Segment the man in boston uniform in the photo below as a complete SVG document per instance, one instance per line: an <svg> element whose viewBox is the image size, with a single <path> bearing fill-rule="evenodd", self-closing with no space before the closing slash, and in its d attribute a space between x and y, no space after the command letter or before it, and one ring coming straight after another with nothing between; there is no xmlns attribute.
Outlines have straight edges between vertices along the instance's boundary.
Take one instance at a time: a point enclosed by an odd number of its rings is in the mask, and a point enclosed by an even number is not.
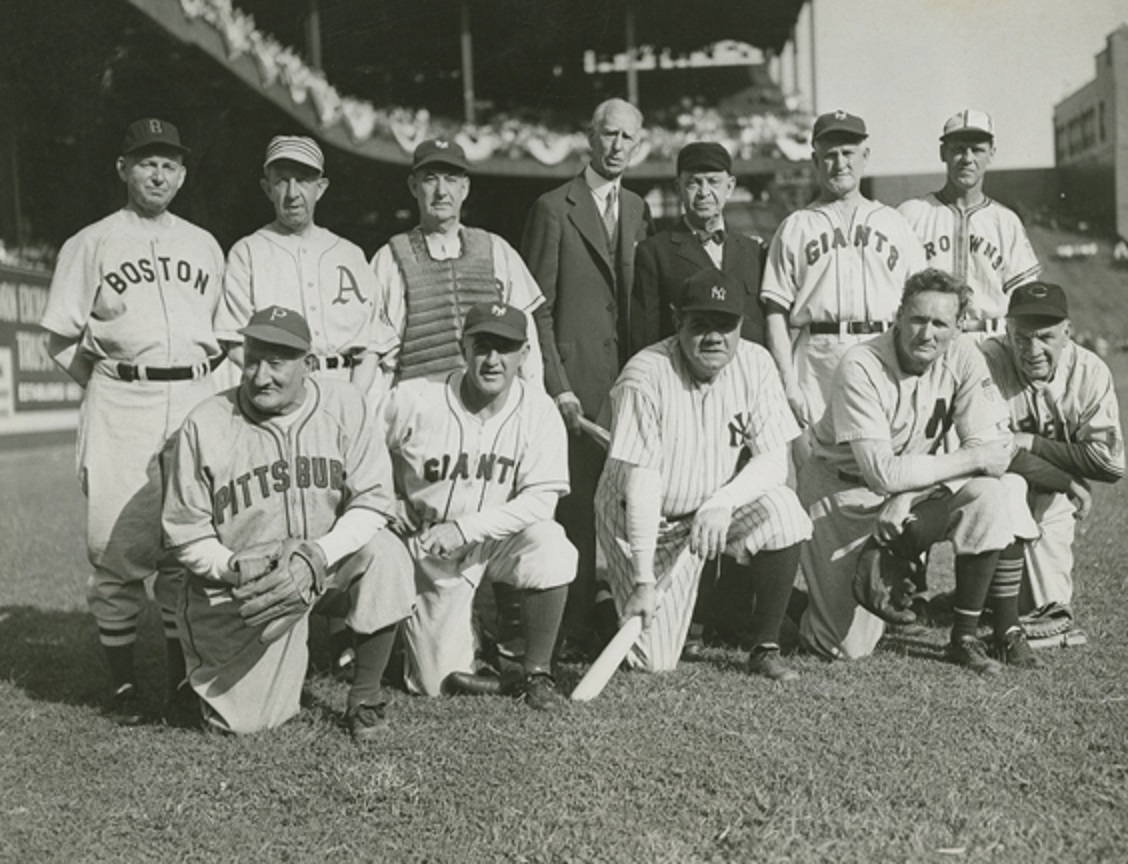
<svg viewBox="0 0 1128 864"><path fill-rule="evenodd" d="M1042 270L1018 215L983 193L984 179L996 151L992 118L985 112L967 109L952 116L945 122L940 140L940 159L946 165L947 179L942 190L901 204L898 209L922 241L928 265L947 271L973 288L971 307L963 323L964 330L984 336L1001 331L1009 293L1017 286L1034 279Z"/></svg>
<svg viewBox="0 0 1128 864"><path fill-rule="evenodd" d="M215 331L236 364L242 366L243 350L240 332L256 311L275 305L300 311L310 327L314 376L351 381L363 395L368 393L377 374L380 356L394 346L395 334L384 325L379 314L379 294L376 279L361 248L315 223L316 208L329 186L321 149L313 139L301 136L275 136L267 145L260 187L273 206L275 221L236 242L228 256L223 296L215 317ZM351 636L339 621L331 620L334 671L345 672L351 657Z"/></svg>
<svg viewBox="0 0 1128 864"><path fill-rule="evenodd" d="M131 726L142 721L134 663L137 622L146 601L145 579L157 572L154 592L160 605L168 652L169 695L173 697L184 673L174 614L178 567L161 555L159 453L192 407L215 391L211 372L223 358L211 326L223 279L223 254L212 235L167 211L186 178L185 148L175 127L161 119L149 118L130 123L115 167L126 189L126 206L68 239L60 253L41 325L50 333L49 350L54 360L85 390L78 434L77 467L87 503L87 548L93 571L87 585L87 597L109 665L113 687L112 711L120 722Z"/></svg>
<svg viewBox="0 0 1128 864"><path fill-rule="evenodd" d="M566 430L554 405L540 387L519 379L518 371L529 350L528 318L520 309L501 303L476 304L467 314L461 344L466 369L450 372L444 379L415 379L399 383L377 411L394 467L399 506L394 528L405 540L415 562L417 609L405 626L406 682L410 691L432 696L445 692L512 692L537 709L550 708L556 699L551 671L552 654L576 562L576 552L553 515L558 498L568 491ZM483 580L506 583L516 592L524 634L523 676L511 686L496 676L478 675L471 615L475 590Z"/></svg>
<svg viewBox="0 0 1128 864"><path fill-rule="evenodd" d="M779 226L770 245L761 292L766 311L767 345L779 367L788 401L801 425L813 423L823 414L835 368L848 347L890 327L906 277L924 267L924 250L910 226L894 209L863 197L860 184L869 156L867 124L861 118L840 110L817 117L813 132L813 161L820 192L815 202L789 215Z"/></svg>
<svg viewBox="0 0 1128 864"><path fill-rule="evenodd" d="M884 621L856 604L853 586L856 566L869 538L907 561L924 553L933 542L947 538L955 549L954 623L946 657L982 675L998 675L1002 665L988 656L976 636L981 612L991 593L997 655L1005 663L1024 667L1038 665L1018 623L1018 596L1022 565L1022 540L1038 536L1025 502L1026 486L1021 477L1007 473L1014 447L1004 406L976 344L960 337L959 318L970 301L970 289L943 271L927 269L908 278L893 329L848 350L836 371L828 409L813 430L813 452L799 473L798 491L814 522L812 541L801 552L811 600L800 622L800 638L807 648L828 658L860 658L870 654L883 633ZM962 444L958 450L945 453L940 447L951 426Z"/></svg>
<svg viewBox="0 0 1128 864"><path fill-rule="evenodd" d="M748 671L782 682L798 677L780 658L779 635L797 565L800 544L810 536L811 522L793 491L786 487L788 443L801 433L787 406L776 368L765 348L739 338L746 295L742 285L716 269L698 272L677 292L676 334L640 352L628 362L612 391L613 413L612 440L596 499L597 528L620 618L642 615L644 628L627 661L647 671L666 671L676 667L690 625L700 576L708 560L731 557L754 586L754 606L745 610L752 647Z"/></svg>
<svg viewBox="0 0 1128 864"><path fill-rule="evenodd" d="M241 385L210 398L193 410L178 433L167 464L162 521L167 545L189 574L180 597L178 616L190 682L209 728L240 734L274 728L297 714L308 661L307 634L309 608L318 601L340 615L357 635L355 673L348 696L347 725L358 743L380 739L386 721L380 682L391 651L398 622L410 614L414 596L411 562L401 542L385 528L394 500L390 461L357 388L345 382L312 377L311 332L297 311L273 305L255 313L243 329L243 368ZM269 602L281 593L290 605L283 617L270 617ZM261 593L273 580L282 580L265 595Z"/></svg>
<svg viewBox="0 0 1128 864"><path fill-rule="evenodd" d="M522 252L546 299L534 316L544 353L546 390L555 400L569 431L569 463L572 491L560 504L559 518L580 554L579 572L569 594L560 658L579 659L592 647L593 627L602 632L597 642L613 634L616 618L605 586L596 592L596 545L592 503L605 456L602 445L581 432L580 417L585 417L606 428L610 422L609 392L624 363L634 353L657 338L655 298L633 292L635 247L654 231L649 209L640 196L623 187L622 178L640 141L642 115L632 104L620 99L609 99L595 108L589 129L590 161L581 174L538 198L528 214L521 244Z"/></svg>
<svg viewBox="0 0 1128 864"><path fill-rule="evenodd" d="M986 340L980 346L1009 411L1011 428L1024 458L1021 464L1031 490L1029 502L1041 534L1025 548L1027 605L1023 623L1033 644L1080 644L1086 636L1076 627L1073 609L1073 549L1076 520L1086 515L1090 506L1089 483L1118 481L1125 472L1125 457L1117 400L1110 371L1100 357L1072 342L1066 292L1058 285L1037 281L1014 288L1010 295L1006 335Z"/></svg>
<svg viewBox="0 0 1128 864"><path fill-rule="evenodd" d="M470 191L469 163L461 146L445 139L430 139L415 148L408 186L419 208L419 226L404 234L395 235L375 255L371 263L379 287L382 322L393 333L394 347L382 357L382 380L376 387L380 393L393 383L419 377L445 378L446 373L463 365L460 349L463 320L468 309L478 302L503 302L530 313L545 301L525 262L503 238L484 230L461 224L461 209ZM531 381L542 380L542 363L536 338L532 338L522 376Z"/></svg>

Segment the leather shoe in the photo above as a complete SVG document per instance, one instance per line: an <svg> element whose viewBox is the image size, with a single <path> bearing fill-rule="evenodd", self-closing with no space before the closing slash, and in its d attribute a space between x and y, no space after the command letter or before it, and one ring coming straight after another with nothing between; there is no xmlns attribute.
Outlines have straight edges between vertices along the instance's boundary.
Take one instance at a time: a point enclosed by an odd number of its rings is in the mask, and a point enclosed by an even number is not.
<svg viewBox="0 0 1128 864"><path fill-rule="evenodd" d="M500 695L502 691L502 681L497 675L487 675L456 671L449 674L444 681L445 689L452 694L483 696Z"/></svg>

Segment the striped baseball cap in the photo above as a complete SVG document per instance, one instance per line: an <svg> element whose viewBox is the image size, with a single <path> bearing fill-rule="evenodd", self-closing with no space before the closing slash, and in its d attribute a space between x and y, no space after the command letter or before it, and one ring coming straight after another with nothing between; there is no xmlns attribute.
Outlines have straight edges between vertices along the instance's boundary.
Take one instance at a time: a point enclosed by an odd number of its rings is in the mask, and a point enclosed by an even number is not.
<svg viewBox="0 0 1128 864"><path fill-rule="evenodd" d="M984 137L993 139L994 135L992 117L985 112L971 109L966 109L953 115L945 122L940 141L957 136Z"/></svg>
<svg viewBox="0 0 1128 864"><path fill-rule="evenodd" d="M268 145L264 162L264 169L273 162L280 160L289 160L312 168L322 173L324 169L324 156L318 144L311 138L303 136L289 136L281 135L273 137Z"/></svg>

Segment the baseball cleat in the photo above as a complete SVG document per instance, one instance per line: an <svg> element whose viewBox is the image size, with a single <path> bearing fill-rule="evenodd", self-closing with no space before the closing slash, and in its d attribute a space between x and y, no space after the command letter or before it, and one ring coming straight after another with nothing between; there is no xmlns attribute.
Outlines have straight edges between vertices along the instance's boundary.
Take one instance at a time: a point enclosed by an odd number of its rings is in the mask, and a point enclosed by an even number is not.
<svg viewBox="0 0 1128 864"><path fill-rule="evenodd" d="M992 677L1000 675L1003 670L1002 664L988 656L983 643L977 638L973 636L964 636L950 642L945 649L945 659L949 662L965 667L979 675L986 677Z"/></svg>
<svg viewBox="0 0 1128 864"><path fill-rule="evenodd" d="M793 681L799 679L799 673L787 666L782 659L779 648L775 646L757 646L750 654L746 670L751 674L758 675L782 683Z"/></svg>
<svg viewBox="0 0 1128 864"><path fill-rule="evenodd" d="M374 705L362 704L349 708L345 717L345 721L354 742L360 744L370 743L383 737L387 728L386 707L385 703L379 703Z"/></svg>
<svg viewBox="0 0 1128 864"><path fill-rule="evenodd" d="M522 695L525 702L532 709L544 711L549 710L561 703L563 698L556 690L554 680L548 674L533 674L526 679Z"/></svg>
<svg viewBox="0 0 1128 864"><path fill-rule="evenodd" d="M1008 666L1024 669L1034 669L1043 668L1047 665L1034 651L1021 627L1013 627L996 643L996 655L1001 662Z"/></svg>
<svg viewBox="0 0 1128 864"><path fill-rule="evenodd" d="M500 695L503 689L500 677L496 675L471 673L467 672L451 672L444 681L444 689L451 694L460 695L487 696Z"/></svg>
<svg viewBox="0 0 1128 864"><path fill-rule="evenodd" d="M185 728L189 729L202 727L203 721L203 715L201 710L199 698L189 684L185 681L178 685L169 695L166 701L163 717L165 725L176 728Z"/></svg>
<svg viewBox="0 0 1128 864"><path fill-rule="evenodd" d="M141 725L144 719L140 704L140 699L135 685L131 683L124 683L115 691L112 696L109 714L118 725L129 727Z"/></svg>

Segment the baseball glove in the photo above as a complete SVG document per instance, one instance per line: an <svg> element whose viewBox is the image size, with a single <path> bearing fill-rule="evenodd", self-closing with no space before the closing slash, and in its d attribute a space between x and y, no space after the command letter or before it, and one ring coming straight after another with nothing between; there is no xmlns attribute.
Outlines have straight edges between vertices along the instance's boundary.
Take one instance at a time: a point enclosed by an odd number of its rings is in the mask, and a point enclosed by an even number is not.
<svg viewBox="0 0 1128 864"><path fill-rule="evenodd" d="M232 555L229 566L231 575L225 580L235 588L239 588L264 576L276 567L282 554L283 541L270 541L248 547Z"/></svg>
<svg viewBox="0 0 1128 864"><path fill-rule="evenodd" d="M915 579L920 563L897 555L871 538L863 548L858 560L853 579L853 592L856 600L865 609L890 624L903 625L915 623L918 618L911 608L912 599L917 589Z"/></svg>
<svg viewBox="0 0 1128 864"><path fill-rule="evenodd" d="M327 574L327 562L321 548L315 543L307 541L287 540L280 544L276 566L258 578L244 584L233 591L234 596L243 602L239 615L249 627L264 627L259 639L264 643L273 642L282 636L307 613L313 604L324 591Z"/></svg>

